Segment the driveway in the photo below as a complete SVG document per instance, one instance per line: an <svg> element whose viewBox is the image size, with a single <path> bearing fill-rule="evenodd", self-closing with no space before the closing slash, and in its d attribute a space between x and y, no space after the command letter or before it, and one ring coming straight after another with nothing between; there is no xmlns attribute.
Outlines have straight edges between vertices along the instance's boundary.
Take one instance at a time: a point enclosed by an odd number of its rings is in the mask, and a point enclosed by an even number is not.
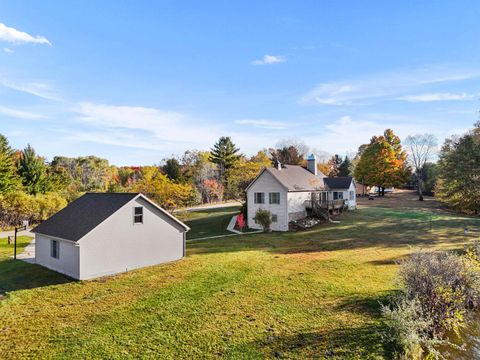
<svg viewBox="0 0 480 360"><path fill-rule="evenodd" d="M188 208L178 209L173 212L185 212L206 210L210 209L225 208L235 206L241 206L242 204L241 202L234 201L230 202L213 204L208 204L191 207Z"/></svg>
<svg viewBox="0 0 480 360"><path fill-rule="evenodd" d="M4 231L0 232L0 238L5 238L9 236L14 236L14 230L10 230L8 231ZM21 231L17 233L17 236L27 236L34 237L34 234L28 230L26 231Z"/></svg>

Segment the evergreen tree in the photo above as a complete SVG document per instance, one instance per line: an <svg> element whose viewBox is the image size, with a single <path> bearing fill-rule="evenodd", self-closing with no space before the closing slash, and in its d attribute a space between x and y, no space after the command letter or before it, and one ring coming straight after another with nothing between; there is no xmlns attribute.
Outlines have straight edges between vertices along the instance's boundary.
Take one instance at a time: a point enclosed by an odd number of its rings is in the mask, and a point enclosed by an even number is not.
<svg viewBox="0 0 480 360"><path fill-rule="evenodd" d="M164 172L170 180L176 181L180 181L182 178L181 170L181 166L178 160L177 159L172 157L173 158L166 159L165 164L163 167Z"/></svg>
<svg viewBox="0 0 480 360"><path fill-rule="evenodd" d="M337 176L343 177L347 177L351 176L351 172L352 164L348 156L347 155L338 168L339 172L339 175Z"/></svg>
<svg viewBox="0 0 480 360"><path fill-rule="evenodd" d="M8 141L6 137L0 134L0 195L2 195L14 191L21 187L20 179L18 177L16 170L15 163L13 157L13 151L9 145Z"/></svg>
<svg viewBox="0 0 480 360"><path fill-rule="evenodd" d="M46 184L46 166L43 158L38 156L33 148L29 145L21 152L18 162L18 173L25 188L28 193L34 195L45 192Z"/></svg>
<svg viewBox="0 0 480 360"><path fill-rule="evenodd" d="M438 180L435 194L440 201L455 209L474 213L478 214L480 210L480 123L477 123L475 129L469 132L463 136L446 140L441 150L438 165Z"/></svg>
<svg viewBox="0 0 480 360"><path fill-rule="evenodd" d="M220 178L222 182L226 183L225 175L228 170L233 167L240 157L241 156L237 154L239 150L232 141L230 137L221 137L214 146L211 150L210 161L217 165L220 173Z"/></svg>
<svg viewBox="0 0 480 360"><path fill-rule="evenodd" d="M286 165L302 165L305 161L303 156L300 152L296 147L292 145L292 146L275 149L269 149L273 164L279 163Z"/></svg>

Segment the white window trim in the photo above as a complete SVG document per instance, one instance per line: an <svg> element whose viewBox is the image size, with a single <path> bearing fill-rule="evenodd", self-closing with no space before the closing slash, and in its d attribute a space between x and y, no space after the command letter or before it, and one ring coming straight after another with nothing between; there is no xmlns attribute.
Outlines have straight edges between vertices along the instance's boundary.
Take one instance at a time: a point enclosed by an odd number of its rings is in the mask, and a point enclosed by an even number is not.
<svg viewBox="0 0 480 360"><path fill-rule="evenodd" d="M278 205L282 202L281 201L280 192L269 192L269 204ZM277 194L278 196L278 202L272 202L273 194Z"/></svg>
<svg viewBox="0 0 480 360"><path fill-rule="evenodd" d="M134 206L133 209L133 224L136 225L142 225L144 222L144 207L142 206ZM141 208L142 210L142 214L136 214L135 211L136 208ZM137 216L141 216L141 222L137 222L135 221Z"/></svg>
<svg viewBox="0 0 480 360"><path fill-rule="evenodd" d="M265 193L263 192L254 192L254 204L265 204ZM262 194L261 199L262 197L263 202L257 202L257 194Z"/></svg>

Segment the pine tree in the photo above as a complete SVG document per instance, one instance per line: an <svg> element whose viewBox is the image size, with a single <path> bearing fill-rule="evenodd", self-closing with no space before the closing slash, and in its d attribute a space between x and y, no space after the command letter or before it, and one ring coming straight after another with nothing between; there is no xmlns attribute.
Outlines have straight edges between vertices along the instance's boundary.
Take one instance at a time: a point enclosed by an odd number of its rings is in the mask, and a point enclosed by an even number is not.
<svg viewBox="0 0 480 360"><path fill-rule="evenodd" d="M13 157L13 151L9 145L8 141L6 137L0 134L0 195L2 195L16 190L21 187L20 179L18 177L16 171L15 163Z"/></svg>
<svg viewBox="0 0 480 360"><path fill-rule="evenodd" d="M352 164L348 156L347 155L338 168L339 172L339 175L337 176L343 177L347 177L351 176L351 170Z"/></svg>
<svg viewBox="0 0 480 360"><path fill-rule="evenodd" d="M233 167L235 163L240 159L240 155L236 154L240 151L239 150L232 141L230 137L221 137L214 146L211 150L210 161L217 164L220 174L220 178L222 182L226 183L225 175L228 170Z"/></svg>
<svg viewBox="0 0 480 360"><path fill-rule="evenodd" d="M46 184L46 166L43 158L38 156L33 148L29 145L28 145L21 153L18 163L18 173L27 192L33 195L44 192Z"/></svg>

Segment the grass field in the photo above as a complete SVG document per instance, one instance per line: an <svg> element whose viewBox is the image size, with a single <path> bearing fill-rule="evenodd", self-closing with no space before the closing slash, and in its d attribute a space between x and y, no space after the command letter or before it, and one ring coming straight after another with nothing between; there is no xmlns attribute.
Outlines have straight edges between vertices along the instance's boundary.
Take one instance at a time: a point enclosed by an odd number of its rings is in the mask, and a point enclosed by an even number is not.
<svg viewBox="0 0 480 360"><path fill-rule="evenodd" d="M175 359L208 358L323 358L380 359L388 356L380 334L379 303L395 290L396 261L416 250L440 248L451 249L461 248L467 239L463 231L465 226L480 229L480 220L443 211L434 201L416 202L412 194L396 194L384 199L362 200L359 210L344 215L340 224L328 224L305 232L260 234L207 240L188 244L187 257L182 261L139 270L94 281L76 282L36 266L10 260L2 239L0 257L0 285L9 294L0 304L0 358L156 358Z"/></svg>
<svg viewBox="0 0 480 360"><path fill-rule="evenodd" d="M178 217L188 225L191 229L187 234L187 239L191 240L192 239L214 236L230 234L226 229L233 215L239 214L240 206L232 206L230 207L225 207L221 208L200 210L175 214Z"/></svg>

